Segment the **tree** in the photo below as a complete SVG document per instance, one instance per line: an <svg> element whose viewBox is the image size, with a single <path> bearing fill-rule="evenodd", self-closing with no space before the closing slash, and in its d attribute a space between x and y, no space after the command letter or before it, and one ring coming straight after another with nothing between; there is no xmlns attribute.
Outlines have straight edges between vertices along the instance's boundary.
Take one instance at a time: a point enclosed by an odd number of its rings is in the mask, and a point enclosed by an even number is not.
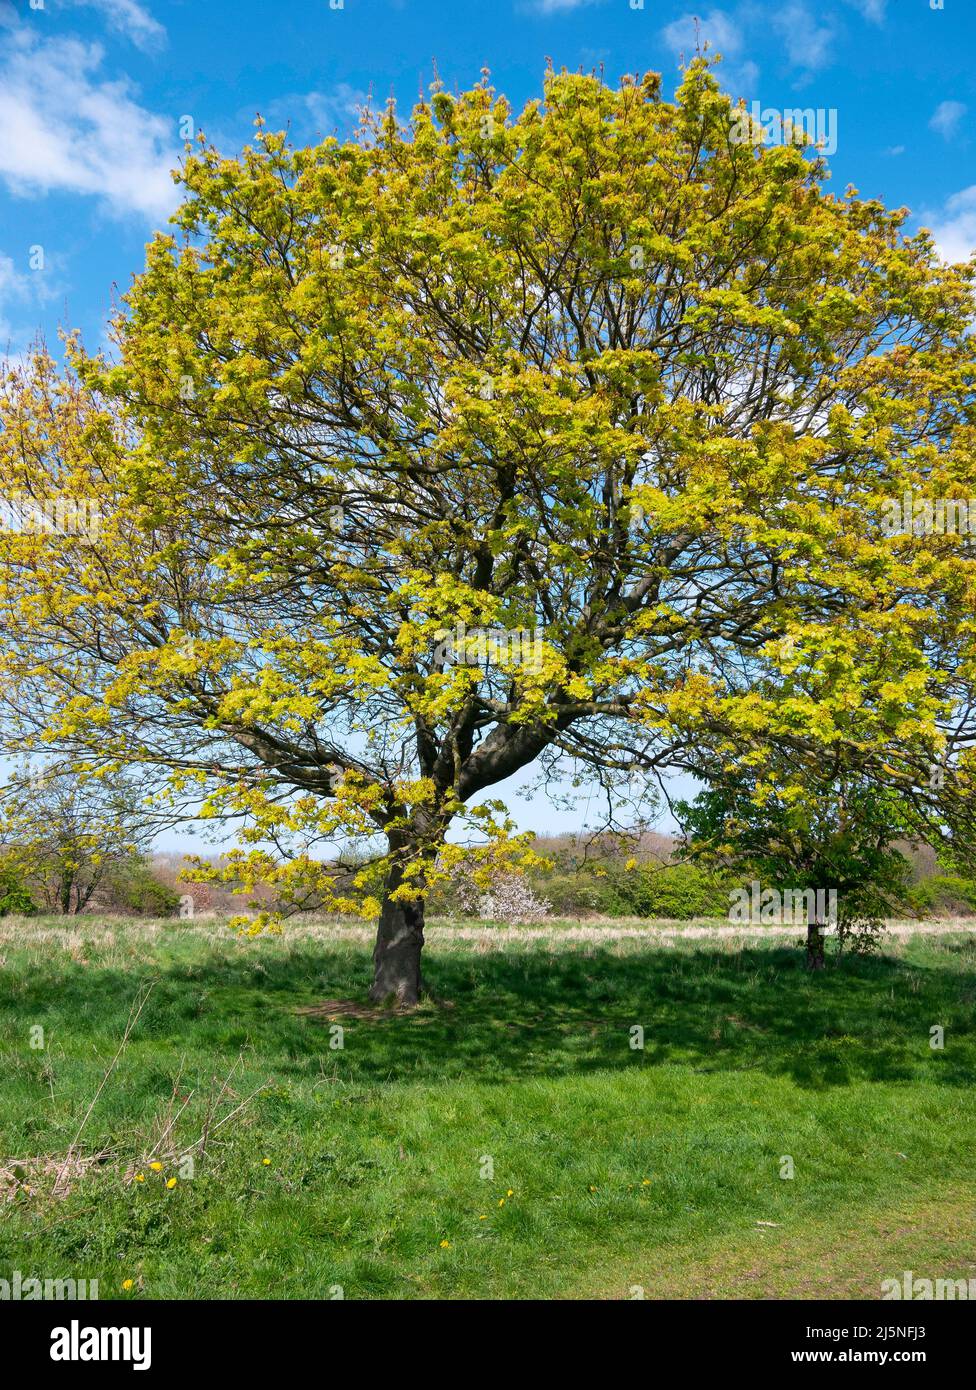
<svg viewBox="0 0 976 1390"><path fill-rule="evenodd" d="M317 900L379 916L371 997L412 1004L420 995L425 893L461 856L447 828L479 837L478 856L517 866L532 856L488 790L525 767L583 770L612 798L637 780L696 765L716 746L733 762L760 740L808 754L842 746L865 778L927 795L925 769L971 742L973 561L957 538L892 534L885 518L907 488L974 496L972 268L941 265L929 235L904 236L904 211L824 191L824 161L805 148L742 143L741 119L704 61L692 62L672 103L653 74L609 88L594 77L548 72L542 97L516 116L489 84L417 104L408 125L366 111L358 139L297 149L263 127L237 160L201 143L179 174L186 193L174 235L157 235L115 325L120 362L89 357L73 342L63 374L43 352L4 389L0 464L24 495L96 498L97 533L24 527L0 537L0 616L9 640L1 665L11 731L72 757L156 771L179 796L199 795L206 814L240 821L242 843L227 870L243 882L270 881L285 905ZM369 873L344 890L321 857L322 845L374 844L385 888L369 893ZM810 667L807 693L789 690L781 642L793 643Z"/></svg>
<svg viewBox="0 0 976 1390"><path fill-rule="evenodd" d="M758 877L759 883L780 894L802 895L807 927L806 964L812 971L825 967L825 931L836 926L840 940L869 947L876 939L886 915L906 902L911 868L895 842L911 832L913 819L894 794L867 780L825 777L822 770L791 764L781 757L759 771L742 766L724 771L714 768L711 784L690 803L679 803L678 812L685 839L680 855L688 860Z"/></svg>
<svg viewBox="0 0 976 1390"><path fill-rule="evenodd" d="M139 850L149 843L158 824L141 803L138 790L122 780L77 775L73 772L38 770L34 776L14 774L0 790L0 842L5 846L5 860L14 867L49 911L71 916L83 912L109 875L130 870L139 861Z"/></svg>

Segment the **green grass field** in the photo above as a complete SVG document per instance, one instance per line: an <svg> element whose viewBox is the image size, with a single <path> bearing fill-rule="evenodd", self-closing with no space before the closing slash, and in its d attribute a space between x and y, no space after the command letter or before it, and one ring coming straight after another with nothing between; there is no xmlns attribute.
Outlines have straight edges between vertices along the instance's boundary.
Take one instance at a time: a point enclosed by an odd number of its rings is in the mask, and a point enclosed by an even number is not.
<svg viewBox="0 0 976 1390"><path fill-rule="evenodd" d="M914 935L890 941L879 959L845 960L809 977L791 940L558 929L429 931L428 977L443 1002L392 1018L359 1008L369 972L367 932L295 927L279 938L239 940L219 925L98 923L81 919L76 926L0 923L0 1277L98 1278L102 1297L223 1298L426 1298L628 1298L640 1287L648 1297L878 1297L884 1277L976 1278L976 935ZM125 1048L110 1071L133 1008L152 986ZM945 1028L944 1050L929 1047L934 1025ZM631 1048L632 1026L644 1027L644 1050ZM795 1177L779 1176L788 1155Z"/></svg>

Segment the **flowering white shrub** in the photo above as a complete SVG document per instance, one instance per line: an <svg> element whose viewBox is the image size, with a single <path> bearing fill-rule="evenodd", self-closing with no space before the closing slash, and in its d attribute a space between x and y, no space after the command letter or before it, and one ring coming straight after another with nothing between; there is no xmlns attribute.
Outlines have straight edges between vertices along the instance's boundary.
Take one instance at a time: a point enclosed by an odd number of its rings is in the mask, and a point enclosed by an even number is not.
<svg viewBox="0 0 976 1390"><path fill-rule="evenodd" d="M494 882L490 891L479 898L476 912L480 918L509 925L544 921L549 917L552 903L537 896L525 879L515 875L502 875Z"/></svg>

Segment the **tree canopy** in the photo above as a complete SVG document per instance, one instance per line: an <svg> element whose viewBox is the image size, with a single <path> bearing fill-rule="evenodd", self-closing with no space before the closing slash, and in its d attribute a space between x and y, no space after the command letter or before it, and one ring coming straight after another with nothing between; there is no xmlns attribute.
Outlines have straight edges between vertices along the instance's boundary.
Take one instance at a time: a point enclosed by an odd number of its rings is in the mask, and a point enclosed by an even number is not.
<svg viewBox="0 0 976 1390"><path fill-rule="evenodd" d="M98 528L7 530L0 539L0 609L8 737L93 765L139 767L245 826L235 874L274 881L285 899L349 902L379 917L374 996L417 999L425 887L461 853L444 838L456 820L477 828L485 856L531 854L486 791L523 767L587 767L609 793L677 767L693 771L778 749L814 764L836 757L870 781L896 787L924 818L963 821L972 702L976 568L965 536L890 534L890 503L911 489L937 497L974 496L973 268L943 265L927 233L905 234L906 211L827 189L825 162L808 148L744 143L733 134L741 118L705 61L691 63L672 102L654 74L609 86L592 76L548 72L541 97L516 114L485 80L461 95L438 89L401 124L394 107L364 117L358 138L298 148L264 126L237 159L202 142L177 175L186 194L172 234L158 234L116 320L117 363L71 345L66 372L43 353L4 383L0 466L20 495L96 498ZM316 844L381 837L386 891L334 886ZM945 761L950 773L935 790L927 769Z"/></svg>
<svg viewBox="0 0 976 1390"><path fill-rule="evenodd" d="M759 907L759 920L776 921L784 890L805 895L803 919L807 927L807 964L816 970L824 965L824 930L836 930L841 941L866 949L874 945L887 917L907 905L911 865L898 846L918 831L919 821L893 788L860 776L842 780L792 763L789 757L768 749L762 769L743 763L710 770L707 787L690 803L680 803L677 809L683 836L679 856L698 864L757 875L759 901L750 900L750 919ZM770 916L762 917L762 893L773 889Z"/></svg>

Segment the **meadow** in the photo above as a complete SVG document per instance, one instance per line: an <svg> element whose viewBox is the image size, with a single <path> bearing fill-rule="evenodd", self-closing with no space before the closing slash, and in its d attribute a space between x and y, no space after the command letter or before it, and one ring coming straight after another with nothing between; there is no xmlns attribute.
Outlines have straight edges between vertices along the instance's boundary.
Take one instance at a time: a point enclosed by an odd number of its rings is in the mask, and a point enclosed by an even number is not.
<svg viewBox="0 0 976 1390"><path fill-rule="evenodd" d="M949 926L890 935L878 957L832 959L823 974L807 974L793 933L639 925L429 928L427 973L438 999L407 1015L365 1008L370 931L325 924L289 927L280 937L237 938L218 921L158 922L84 919L0 922L0 1275L98 1279L102 1298L541 1299L880 1297L880 1281L908 1270L931 1277L976 1277L976 934ZM944 1028L944 1047L931 1047L931 1028Z"/></svg>

